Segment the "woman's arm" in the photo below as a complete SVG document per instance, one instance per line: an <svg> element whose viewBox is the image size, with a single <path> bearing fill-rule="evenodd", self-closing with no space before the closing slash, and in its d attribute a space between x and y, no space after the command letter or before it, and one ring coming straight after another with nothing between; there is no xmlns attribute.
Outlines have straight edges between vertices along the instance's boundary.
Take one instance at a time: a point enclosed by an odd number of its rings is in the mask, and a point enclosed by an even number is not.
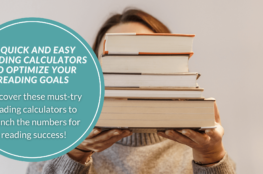
<svg viewBox="0 0 263 174"><path fill-rule="evenodd" d="M82 150L89 151L100 152L108 148L114 144L116 142L123 138L131 135L132 133L128 130L121 130L115 129L107 131L103 131L102 133L102 130L97 128L94 128L90 135L77 147ZM80 151L76 149L74 149L68 153L68 156L74 160L82 164L85 164L92 153L87 152L87 153Z"/></svg>
<svg viewBox="0 0 263 174"><path fill-rule="evenodd" d="M78 162L72 159L66 154L60 157L47 161L42 170L42 174L88 174L92 163L92 160L91 160L85 165Z"/></svg>
<svg viewBox="0 0 263 174"><path fill-rule="evenodd" d="M214 105L215 111L215 119L217 128L216 128L212 130L207 130L203 133L198 132L188 129L184 129L181 133L176 131L171 130L167 130L164 134L163 132L158 133L159 135L164 137L189 146L193 149L194 168L197 166L202 166L202 170L204 167L209 168L215 168L220 163L228 163L228 161L223 159L226 158L228 159L222 142L222 138L224 134L224 130L221 124L219 113L217 106L215 101ZM235 171L233 169L233 172L229 171L231 174ZM222 172L218 172L216 173L220 173Z"/></svg>
<svg viewBox="0 0 263 174"><path fill-rule="evenodd" d="M193 171L194 174L202 174L206 173L213 174L236 174L236 168L235 164L227 154L226 154L222 160L221 160L217 163L213 165L208 167L206 166L202 166L194 163L194 161L192 161Z"/></svg>
<svg viewBox="0 0 263 174"><path fill-rule="evenodd" d="M47 161L43 168L42 173L43 174L87 174L89 171L90 167L92 163L91 152L83 152L79 150L75 149L69 152L69 153L57 158ZM121 139L130 135L131 135L131 132L127 130L118 130L116 129L102 132L101 129L99 129L95 128L91 133L78 147L78 148L83 150L88 151L100 152L108 148Z"/></svg>

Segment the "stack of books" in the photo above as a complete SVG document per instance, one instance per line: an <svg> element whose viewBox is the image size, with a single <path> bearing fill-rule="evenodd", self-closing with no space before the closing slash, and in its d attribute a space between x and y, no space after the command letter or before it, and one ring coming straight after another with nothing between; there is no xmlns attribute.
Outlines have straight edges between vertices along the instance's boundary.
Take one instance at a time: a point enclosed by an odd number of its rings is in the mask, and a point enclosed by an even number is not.
<svg viewBox="0 0 263 174"><path fill-rule="evenodd" d="M176 129L189 128L199 130L214 128L215 124L214 111L214 99L205 99L202 95L203 89L199 87L196 81L201 75L193 71L189 73L188 62L193 53L193 39L195 35L161 33L149 34L122 33L107 33L104 43L102 61L102 69L104 74L105 88L105 99L103 108L99 119L95 127L107 129L115 128L130 129L136 132L145 130L162 131L168 129Z"/></svg>

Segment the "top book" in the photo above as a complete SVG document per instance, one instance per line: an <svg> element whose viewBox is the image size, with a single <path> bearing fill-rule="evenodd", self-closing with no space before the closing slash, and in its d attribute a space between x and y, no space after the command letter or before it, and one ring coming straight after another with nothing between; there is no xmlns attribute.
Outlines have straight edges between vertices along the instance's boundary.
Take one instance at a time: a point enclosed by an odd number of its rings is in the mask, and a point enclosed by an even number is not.
<svg viewBox="0 0 263 174"><path fill-rule="evenodd" d="M182 34L160 33L144 34L132 33L106 33L106 35L103 47L103 54L160 54L188 54L191 56L193 53L193 39L196 35L186 34Z"/></svg>

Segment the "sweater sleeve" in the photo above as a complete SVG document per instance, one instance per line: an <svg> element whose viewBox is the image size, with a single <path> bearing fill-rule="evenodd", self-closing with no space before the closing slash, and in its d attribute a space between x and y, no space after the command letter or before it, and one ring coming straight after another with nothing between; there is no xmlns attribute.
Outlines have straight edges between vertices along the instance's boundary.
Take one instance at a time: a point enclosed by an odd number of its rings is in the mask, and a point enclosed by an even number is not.
<svg viewBox="0 0 263 174"><path fill-rule="evenodd" d="M226 154L222 160L218 163L214 165L209 167L201 166L197 164L192 161L193 169L194 174L236 174L236 167L234 162L229 158L228 154Z"/></svg>
<svg viewBox="0 0 263 174"><path fill-rule="evenodd" d="M48 161L44 166L43 169L42 174L88 174L89 172L90 167L92 163L92 156L89 162L85 165L82 164L72 159L66 154L62 156Z"/></svg>

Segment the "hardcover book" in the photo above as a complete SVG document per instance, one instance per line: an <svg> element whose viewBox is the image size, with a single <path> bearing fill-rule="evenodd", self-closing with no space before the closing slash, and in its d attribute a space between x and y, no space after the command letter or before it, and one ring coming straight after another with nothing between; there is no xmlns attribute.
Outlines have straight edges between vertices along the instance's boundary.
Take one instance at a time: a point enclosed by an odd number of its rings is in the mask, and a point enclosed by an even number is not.
<svg viewBox="0 0 263 174"><path fill-rule="evenodd" d="M214 108L214 99L198 100L187 100L183 101L177 100L137 100L139 99L131 100L105 99L103 108L99 119L96 126L105 129L117 128L124 129L130 129L134 130L139 129L153 129L153 131L161 131L167 129L175 129L190 128L199 130L213 128L215 127Z"/></svg>
<svg viewBox="0 0 263 174"><path fill-rule="evenodd" d="M198 86L196 82L197 79L199 78L200 74L196 73L187 73L165 74L154 74L148 73L150 74L144 73L104 73L104 77L105 87L165 87L184 88L182 87L189 88L195 88Z"/></svg>
<svg viewBox="0 0 263 174"><path fill-rule="evenodd" d="M159 88L155 88L151 87L147 88L116 88L106 87L105 90L105 98L126 98L130 99L132 98L139 99L137 98L144 99L203 99L202 95L203 89L201 88L162 88L164 87Z"/></svg>
<svg viewBox="0 0 263 174"><path fill-rule="evenodd" d="M188 54L191 56L193 53L193 39L196 35L188 34L182 34L160 33L147 34L131 33L106 33L103 50L103 54L141 54Z"/></svg>
<svg viewBox="0 0 263 174"><path fill-rule="evenodd" d="M116 54L114 55L103 55L101 60L102 62L102 68L103 72L110 73L110 72L115 73L182 73L187 72L189 71L188 67L188 63L189 55L167 55L150 54L140 55L130 55Z"/></svg>

